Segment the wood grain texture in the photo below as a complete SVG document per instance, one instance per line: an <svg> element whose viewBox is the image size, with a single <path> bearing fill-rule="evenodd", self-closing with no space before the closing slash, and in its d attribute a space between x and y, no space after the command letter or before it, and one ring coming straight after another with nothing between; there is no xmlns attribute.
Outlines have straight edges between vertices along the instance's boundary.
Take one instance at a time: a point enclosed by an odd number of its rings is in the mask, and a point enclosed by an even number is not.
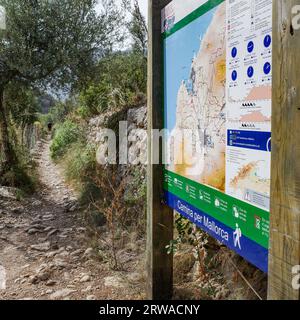
<svg viewBox="0 0 300 320"><path fill-rule="evenodd" d="M300 65L299 61L300 55L300 30L294 30L292 23L292 6L300 4L300 0L285 0L277 1L273 0L273 73L272 116L272 151L271 182L270 245L269 266L268 299L287 299L300 300L299 290L292 289L292 266L300 264L300 147Z"/></svg>
<svg viewBox="0 0 300 320"><path fill-rule="evenodd" d="M173 238L173 211L163 204L163 165L153 165L154 147L152 139L148 139L148 163L147 218L147 271L148 275L147 282L147 299L163 300L172 298L173 276L173 259L172 255L167 255L166 246ZM162 72L163 60L161 46L161 9L171 1L168 0L148 0L149 10L148 61L148 137L152 137L151 133L152 129L162 129L164 125L163 120L162 93L163 95L162 80ZM162 150L160 145L160 154L162 154Z"/></svg>

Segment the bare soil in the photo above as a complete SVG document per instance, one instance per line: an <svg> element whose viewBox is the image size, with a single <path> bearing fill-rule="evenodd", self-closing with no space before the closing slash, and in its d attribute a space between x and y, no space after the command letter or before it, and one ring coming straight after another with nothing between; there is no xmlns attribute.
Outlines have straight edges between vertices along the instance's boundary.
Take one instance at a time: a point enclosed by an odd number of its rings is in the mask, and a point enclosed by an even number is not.
<svg viewBox="0 0 300 320"><path fill-rule="evenodd" d="M19 299L34 300L64 300L136 299L144 299L143 262L144 248L142 242L139 247L127 252L125 247L122 252L131 258L125 261L123 271L112 271L108 261L101 261L91 245L91 239L87 232L88 226L78 205L76 193L64 181L61 168L52 162L49 149L50 141L42 141L36 153L40 183L39 190L32 196L20 200L6 196L0 195L0 264L6 271L6 290L0 290L0 299L11 300Z"/></svg>

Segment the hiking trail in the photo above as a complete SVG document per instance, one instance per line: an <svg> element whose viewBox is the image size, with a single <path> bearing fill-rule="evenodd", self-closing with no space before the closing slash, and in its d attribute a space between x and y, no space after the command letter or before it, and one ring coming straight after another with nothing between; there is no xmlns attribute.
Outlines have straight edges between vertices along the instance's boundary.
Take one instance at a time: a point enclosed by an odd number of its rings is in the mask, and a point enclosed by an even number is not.
<svg viewBox="0 0 300 320"><path fill-rule="evenodd" d="M35 155L40 183L40 187L34 195L18 201L15 196L7 192L0 192L0 265L6 269L6 290L0 290L0 299L47 300L66 299L91 300L102 299L143 299L143 289L141 285L140 273L136 272L134 265L125 272L112 271L107 264L98 259L87 234L87 226L79 207L75 191L64 181L62 169L51 160L50 153L50 140L39 141Z"/></svg>

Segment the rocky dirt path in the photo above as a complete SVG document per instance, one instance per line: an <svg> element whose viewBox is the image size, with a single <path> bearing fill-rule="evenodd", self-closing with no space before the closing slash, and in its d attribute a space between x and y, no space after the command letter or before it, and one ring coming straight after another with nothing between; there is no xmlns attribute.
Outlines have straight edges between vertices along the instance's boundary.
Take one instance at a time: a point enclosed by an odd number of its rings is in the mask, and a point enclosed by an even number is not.
<svg viewBox="0 0 300 320"><path fill-rule="evenodd" d="M65 184L59 167L51 161L49 149L50 141L43 141L40 145L36 155L41 186L36 194L32 197L18 201L11 191L2 188L0 195L0 267L6 271L6 290L0 290L0 299L54 299L81 299L85 300L102 299L138 299L143 298L143 290L139 274L133 269L129 272L115 272L109 269L108 263L100 262L95 255L94 251L89 245L85 223L77 203L76 195L72 189Z"/></svg>

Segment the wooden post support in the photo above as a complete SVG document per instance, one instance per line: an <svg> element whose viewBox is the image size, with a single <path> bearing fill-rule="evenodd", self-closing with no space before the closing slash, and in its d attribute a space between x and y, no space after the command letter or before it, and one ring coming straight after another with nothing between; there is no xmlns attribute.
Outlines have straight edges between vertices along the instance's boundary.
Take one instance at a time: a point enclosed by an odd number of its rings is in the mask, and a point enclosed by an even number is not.
<svg viewBox="0 0 300 320"><path fill-rule="evenodd" d="M300 4L300 0L287 0L281 1L273 0L273 86L272 127L271 208L270 243L269 266L268 299L300 299L299 290L292 288L292 279L296 276L292 272L292 268L296 265L300 265L300 62L299 58L300 48L300 30L296 30L292 23L292 7Z"/></svg>
<svg viewBox="0 0 300 320"><path fill-rule="evenodd" d="M152 160L154 156L153 149L158 146L153 146L151 135L152 129L162 129L164 125L163 120L163 104L162 93L163 95L162 73L163 59L161 47L161 9L171 1L167 0L148 0L149 10L148 63L148 166L148 184L147 199L148 203L147 210L147 270L148 274L147 285L147 298L157 300L170 299L172 295L173 271L173 256L167 254L166 246L173 238L173 211L162 203L163 187L163 165L153 164ZM162 148L160 145L160 154L162 154Z"/></svg>

